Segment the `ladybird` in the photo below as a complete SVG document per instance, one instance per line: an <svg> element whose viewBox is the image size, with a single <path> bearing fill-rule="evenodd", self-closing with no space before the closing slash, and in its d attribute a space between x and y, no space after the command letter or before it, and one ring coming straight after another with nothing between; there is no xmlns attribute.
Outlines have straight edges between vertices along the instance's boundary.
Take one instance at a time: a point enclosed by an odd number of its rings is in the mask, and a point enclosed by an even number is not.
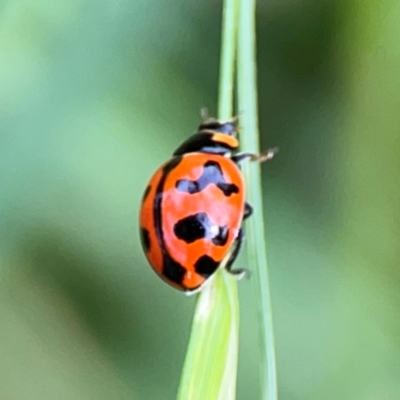
<svg viewBox="0 0 400 400"><path fill-rule="evenodd" d="M245 183L238 164L245 159L264 161L273 157L275 148L258 156L252 153L232 153L239 148L237 121L235 117L227 121L208 119L199 126L198 131L181 144L175 151L172 157L158 169L150 179L143 196L140 211L140 236L143 249L147 259L154 270L162 279L172 286L189 294L199 291L204 283L216 272L224 258L230 253L226 266L226 270L238 277L243 276L245 271L241 269L232 269L232 265L239 253L244 238L242 223L252 212L252 207L245 200Z"/></svg>

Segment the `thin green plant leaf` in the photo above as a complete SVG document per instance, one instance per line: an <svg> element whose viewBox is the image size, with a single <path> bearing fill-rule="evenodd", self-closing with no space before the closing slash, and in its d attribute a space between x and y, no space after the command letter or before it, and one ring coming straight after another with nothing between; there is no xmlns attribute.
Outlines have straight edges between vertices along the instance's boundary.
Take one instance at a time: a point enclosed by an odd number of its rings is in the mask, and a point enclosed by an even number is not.
<svg viewBox="0 0 400 400"><path fill-rule="evenodd" d="M259 163L253 163L244 163L243 170L246 179L248 190L247 200L254 206L255 214L246 224L247 248L249 263L253 268L258 291L259 305L258 310L261 330L260 334L261 344L261 362L260 369L261 399L266 400L274 400L278 399L273 323L267 260L267 256L261 187L261 173ZM242 129L241 142L244 150L260 154L259 141L256 72L256 38L255 19L256 7L255 0L240 0L238 34L238 104L240 112L240 125Z"/></svg>
<svg viewBox="0 0 400 400"><path fill-rule="evenodd" d="M223 17L222 41L220 68L219 89L218 116L219 119L224 120L231 118L233 115L233 107L235 72L235 68L237 41L238 4L238 0L224 0Z"/></svg>
<svg viewBox="0 0 400 400"><path fill-rule="evenodd" d="M201 291L198 298L187 352L182 374L178 395L178 400L234 400L236 396L236 384L238 352L239 316L239 305L236 280L224 270L224 262L215 276ZM219 95L218 118L224 120L232 117L233 103L234 68L236 48L237 16L238 0L225 0L223 13L222 42L220 76Z"/></svg>
<svg viewBox="0 0 400 400"><path fill-rule="evenodd" d="M237 298L237 287L234 278L222 270L214 276L213 281L204 287L197 301L191 336L181 383L178 400L235 400L238 338L238 320L239 308Z"/></svg>

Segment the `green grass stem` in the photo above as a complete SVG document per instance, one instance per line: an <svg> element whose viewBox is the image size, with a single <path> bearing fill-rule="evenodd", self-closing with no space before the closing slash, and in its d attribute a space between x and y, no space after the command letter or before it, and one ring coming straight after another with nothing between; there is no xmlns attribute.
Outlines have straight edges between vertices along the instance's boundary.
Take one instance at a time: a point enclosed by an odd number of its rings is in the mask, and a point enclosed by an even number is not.
<svg viewBox="0 0 400 400"><path fill-rule="evenodd" d="M237 33L238 11L238 0L225 0L223 10L222 36L219 85L218 108L218 118L221 120L225 120L231 118L233 114L234 85L235 81L235 67L237 44Z"/></svg>
<svg viewBox="0 0 400 400"><path fill-rule="evenodd" d="M262 400L276 400L278 396L272 311L267 260L267 254L264 222L260 163L244 163L243 170L247 183L248 191L247 199L254 207L254 216L246 224L247 248L249 263L253 268L258 291L259 302L259 318L261 329L260 335L261 343L261 369L260 373L261 395ZM238 104L240 116L240 125L242 129L241 144L244 150L260 154L259 142L257 84L256 73L256 25L255 21L256 11L255 0L240 0L238 38Z"/></svg>

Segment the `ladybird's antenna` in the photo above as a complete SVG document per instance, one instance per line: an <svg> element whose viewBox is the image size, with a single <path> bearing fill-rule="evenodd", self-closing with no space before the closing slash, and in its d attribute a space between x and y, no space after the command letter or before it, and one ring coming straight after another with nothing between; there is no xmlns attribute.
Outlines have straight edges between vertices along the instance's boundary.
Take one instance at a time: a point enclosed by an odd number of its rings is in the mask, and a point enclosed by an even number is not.
<svg viewBox="0 0 400 400"><path fill-rule="evenodd" d="M203 121L204 122L205 122L210 119L209 115L209 111L207 107L202 107L200 110L200 115Z"/></svg>

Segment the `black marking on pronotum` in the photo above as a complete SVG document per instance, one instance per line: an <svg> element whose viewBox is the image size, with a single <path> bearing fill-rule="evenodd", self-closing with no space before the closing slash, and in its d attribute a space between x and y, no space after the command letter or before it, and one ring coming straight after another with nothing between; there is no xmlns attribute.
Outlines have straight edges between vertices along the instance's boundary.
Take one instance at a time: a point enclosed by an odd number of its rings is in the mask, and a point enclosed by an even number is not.
<svg viewBox="0 0 400 400"><path fill-rule="evenodd" d="M177 237L187 243L191 243L199 239L207 238L211 240L216 246L224 246L228 240L229 230L227 226L218 226L211 221L206 213L202 212L201 213L193 214L179 220L174 227L174 232Z"/></svg>
<svg viewBox="0 0 400 400"><path fill-rule="evenodd" d="M149 232L146 228L140 227L140 235L141 241L146 253L149 252L151 246L150 235L149 237Z"/></svg>
<svg viewBox="0 0 400 400"><path fill-rule="evenodd" d="M200 275L206 278L212 275L217 269L220 263L214 260L214 259L207 255L202 255L196 262L194 266L195 266L195 271Z"/></svg>
<svg viewBox="0 0 400 400"><path fill-rule="evenodd" d="M230 151L235 149L237 147L233 147L228 143L215 141L214 139L215 132L211 131L203 131L197 133L189 138L185 141L177 148L173 154L175 156L187 154L187 153L198 152L200 151L206 153L220 154L224 154Z"/></svg>
<svg viewBox="0 0 400 400"><path fill-rule="evenodd" d="M184 277L185 271L184 267L172 259L166 250L162 226L162 202L163 190L165 182L169 173L181 162L182 158L181 156L178 157L173 157L163 168L163 174L156 188L156 190L153 211L156 233L163 256L163 270L162 272L164 276L173 282L180 284L182 283Z"/></svg>
<svg viewBox="0 0 400 400"><path fill-rule="evenodd" d="M209 184L214 184L223 192L225 196L229 197L234 193L239 193L239 189L238 186L232 183L227 183L223 175L221 167L218 162L214 161L209 161L204 164L202 174L197 181L193 181L185 179L179 180L177 181L176 186L177 190L191 194L197 193L205 189Z"/></svg>

